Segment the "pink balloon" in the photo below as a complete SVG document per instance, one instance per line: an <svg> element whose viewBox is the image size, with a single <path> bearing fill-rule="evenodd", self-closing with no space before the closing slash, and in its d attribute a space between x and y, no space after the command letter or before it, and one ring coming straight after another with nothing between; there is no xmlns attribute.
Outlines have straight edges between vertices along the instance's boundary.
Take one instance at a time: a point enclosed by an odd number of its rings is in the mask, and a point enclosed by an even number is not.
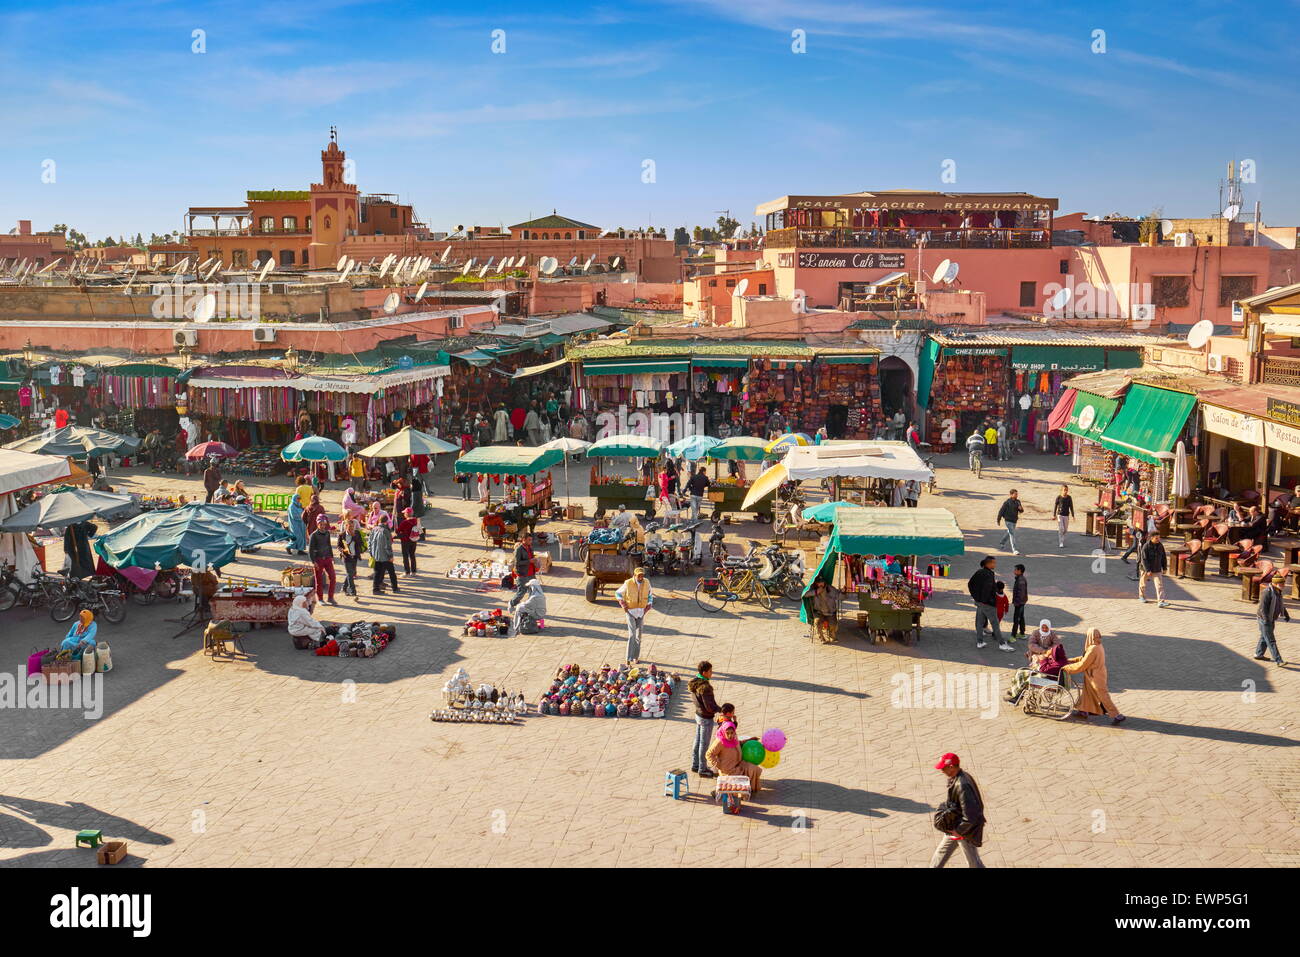
<svg viewBox="0 0 1300 957"><path fill-rule="evenodd" d="M787 740L785 735L780 729L772 728L765 731L761 737L761 742L766 750L776 752L780 752L785 745Z"/></svg>

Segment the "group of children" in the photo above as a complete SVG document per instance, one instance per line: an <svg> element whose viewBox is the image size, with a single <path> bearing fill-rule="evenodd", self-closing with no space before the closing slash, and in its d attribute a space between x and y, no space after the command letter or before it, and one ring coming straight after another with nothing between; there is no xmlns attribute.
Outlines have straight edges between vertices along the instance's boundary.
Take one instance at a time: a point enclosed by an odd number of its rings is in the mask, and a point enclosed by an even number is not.
<svg viewBox="0 0 1300 957"><path fill-rule="evenodd" d="M1010 636L1024 636L1026 632L1025 617L1025 608L1028 598L1028 588L1025 564L1016 564L1013 570L1014 574L1011 597L1007 598L1005 581L996 581L996 611L999 622L1003 620L1005 613L1010 607L1013 611L1013 623Z"/></svg>

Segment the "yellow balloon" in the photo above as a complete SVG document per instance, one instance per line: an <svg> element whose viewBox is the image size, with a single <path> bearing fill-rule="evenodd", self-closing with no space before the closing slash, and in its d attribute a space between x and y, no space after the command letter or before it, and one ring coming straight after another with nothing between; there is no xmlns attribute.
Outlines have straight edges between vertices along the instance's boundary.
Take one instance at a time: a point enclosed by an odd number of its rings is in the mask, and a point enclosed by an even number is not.
<svg viewBox="0 0 1300 957"><path fill-rule="evenodd" d="M769 749L760 765L763 769L770 769L776 767L780 761L780 753Z"/></svg>

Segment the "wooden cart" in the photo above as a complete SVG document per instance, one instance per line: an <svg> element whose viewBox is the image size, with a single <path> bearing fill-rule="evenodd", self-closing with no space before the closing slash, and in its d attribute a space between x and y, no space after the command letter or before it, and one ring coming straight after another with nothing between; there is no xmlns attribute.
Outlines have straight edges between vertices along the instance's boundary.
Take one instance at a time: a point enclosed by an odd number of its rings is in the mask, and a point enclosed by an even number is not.
<svg viewBox="0 0 1300 957"><path fill-rule="evenodd" d="M634 569L641 563L641 555L629 550L607 546L592 545L588 549L585 567L584 592L587 601L593 603L602 595L608 586L617 587L631 577Z"/></svg>

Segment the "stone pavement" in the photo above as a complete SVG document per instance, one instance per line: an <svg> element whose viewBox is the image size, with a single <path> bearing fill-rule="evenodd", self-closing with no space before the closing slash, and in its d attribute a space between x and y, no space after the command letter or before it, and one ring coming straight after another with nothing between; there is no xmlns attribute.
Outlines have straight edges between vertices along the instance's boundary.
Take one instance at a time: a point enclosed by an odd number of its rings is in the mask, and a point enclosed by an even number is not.
<svg viewBox="0 0 1300 957"><path fill-rule="evenodd" d="M201 655L198 630L173 638L180 605L131 606L126 623L100 627L115 656L99 720L63 711L0 711L0 865L67 866L94 864L91 852L72 850L74 832L89 826L130 842L135 865L532 865L924 866L937 840L929 818L946 782L932 766L941 752L956 751L981 784L989 819L983 855L989 866L1259 866L1300 864L1297 672L1250 659L1257 635L1252 606L1236 601L1236 582L1171 583L1172 609L1139 604L1128 565L1094 565L1094 541L1075 534L1058 550L1049 507L1069 460L1033 455L989 467L977 483L955 455L943 459L940 491L921 500L953 509L967 534L967 552L937 584L918 645L869 644L846 622L838 646L813 645L788 603L767 613L744 607L706 616L690 597L695 578L654 579L659 596L642 653L684 677L667 719L605 720L531 716L519 727L430 723L444 680L456 667L536 699L561 661L593 666L620 661L625 637L613 598L587 605L572 561L543 578L550 607L545 633L511 638L464 638L459 627L470 612L504 604L508 596L442 577L456 559L482 553L476 511L439 472L418 576L399 597L342 599L338 620L377 619L399 623L399 640L375 659L332 659L294 650L283 630L249 635L250 661L215 662ZM1012 555L995 551L994 514L1012 485L1030 506L1019 533L1030 582L1029 622L1049 617L1077 656L1086 626L1106 634L1112 693L1130 720L1121 727L1030 718L1000 702L990 719L976 707L893 706L893 677L932 673L996 677L999 700L1023 654L975 647L965 581L984 553L999 554L999 575L1010 582ZM781 726L790 738L778 767L764 774L765 791L738 816L723 815L697 785L681 803L662 796L664 771L688 764L694 726L685 682L701 657L713 661L718 699L736 703L743 733ZM6 671L16 671L31 649L55 643L65 631L44 614L15 609L1 617ZM276 579L285 555L271 546L226 571ZM128 489L199 488L199 480L133 474L118 477ZM1278 626L1283 655L1300 660L1300 618ZM728 529L757 534L767 529L748 524Z"/></svg>

